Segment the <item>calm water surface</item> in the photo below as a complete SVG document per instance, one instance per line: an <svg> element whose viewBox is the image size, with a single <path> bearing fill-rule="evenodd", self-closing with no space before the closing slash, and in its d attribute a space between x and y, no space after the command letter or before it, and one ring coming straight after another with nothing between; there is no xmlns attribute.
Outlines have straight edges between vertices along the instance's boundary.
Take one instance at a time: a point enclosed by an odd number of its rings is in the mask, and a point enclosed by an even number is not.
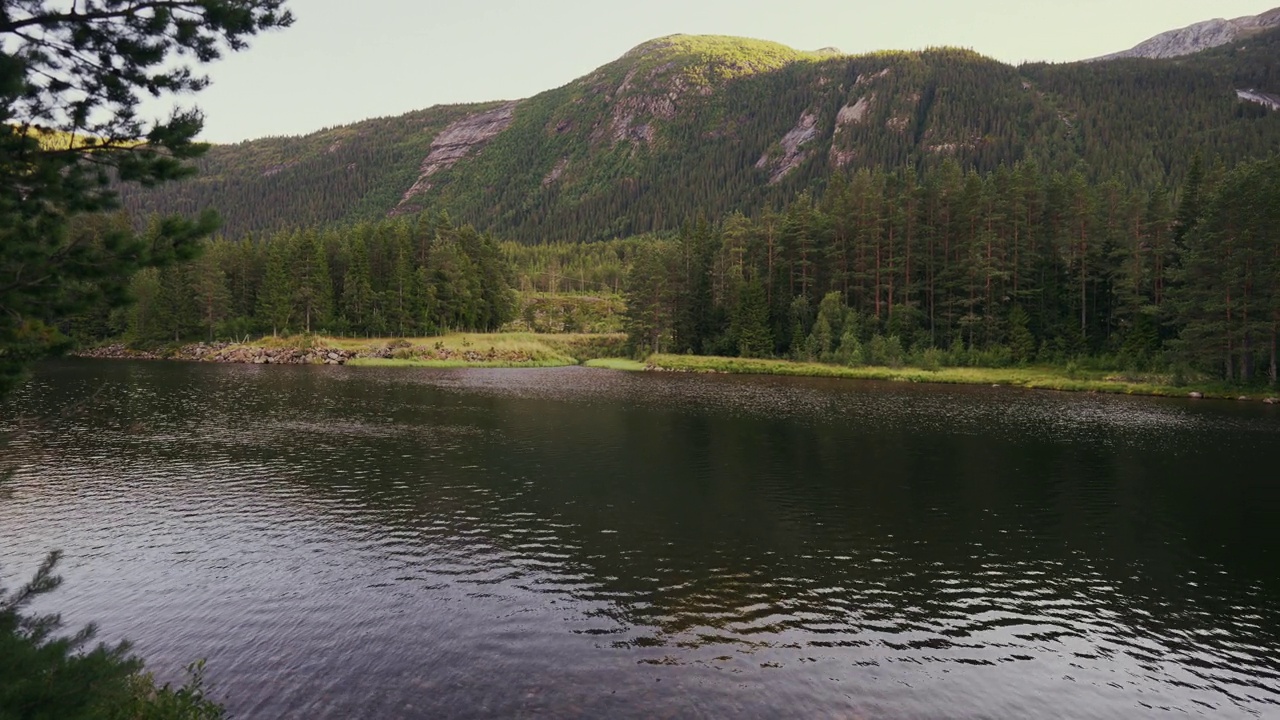
<svg viewBox="0 0 1280 720"><path fill-rule="evenodd" d="M104 639L128 637L166 680L192 659L207 658L210 678L237 718L616 717L1009 718L1280 717L1280 410L1254 405L813 380L627 374L596 370L442 371L84 362L48 365L0 414L7 440L0 459L18 471L0 505L0 566L9 585L33 571L45 550L62 548L66 584L50 602L74 624L99 621Z"/></svg>

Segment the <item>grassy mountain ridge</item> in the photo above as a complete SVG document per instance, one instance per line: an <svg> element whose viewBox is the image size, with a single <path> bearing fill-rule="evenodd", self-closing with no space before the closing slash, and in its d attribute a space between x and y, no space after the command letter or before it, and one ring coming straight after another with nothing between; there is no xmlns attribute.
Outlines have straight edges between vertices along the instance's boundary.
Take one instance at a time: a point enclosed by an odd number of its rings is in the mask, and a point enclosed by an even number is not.
<svg viewBox="0 0 1280 720"><path fill-rule="evenodd" d="M1280 121L1269 109L1238 100L1237 88L1280 91L1275 61L1280 55L1280 31L1270 31L1236 44L1173 60L1129 59L1098 63L1007 65L966 50L944 49L851 56L796 51L774 42L712 36L676 36L650 41L580 79L512 105L497 103L441 107L329 129L300 138L272 138L212 148L195 182L125 194L126 206L137 214L218 208L230 236L294 226L334 224L432 208L449 210L453 217L522 242L591 240L673 229L701 212L711 216L778 205L839 172L862 167L932 168L950 161L985 171L1004 163L1033 160L1050 171L1083 168L1091 178L1117 176L1141 186L1180 180L1194 151L1231 162L1273 151L1280 140Z"/></svg>

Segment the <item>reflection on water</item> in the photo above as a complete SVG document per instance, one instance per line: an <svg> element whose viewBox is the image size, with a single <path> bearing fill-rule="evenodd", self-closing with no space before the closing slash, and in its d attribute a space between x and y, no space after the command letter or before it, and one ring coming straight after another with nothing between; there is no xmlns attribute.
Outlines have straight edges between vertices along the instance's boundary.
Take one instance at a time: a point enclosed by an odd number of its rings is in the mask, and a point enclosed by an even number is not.
<svg viewBox="0 0 1280 720"><path fill-rule="evenodd" d="M594 370L448 371L69 362L48 366L1 415L12 433L3 457L19 471L0 510L0 561L8 582L34 568L45 549L63 548L65 585L52 603L72 622L99 621L107 638L128 636L163 675L200 656L237 717L632 717L1123 718L1148 716L1261 717L1280 713L1280 580L1277 576L1280 412L1263 406L798 379L633 375Z"/></svg>

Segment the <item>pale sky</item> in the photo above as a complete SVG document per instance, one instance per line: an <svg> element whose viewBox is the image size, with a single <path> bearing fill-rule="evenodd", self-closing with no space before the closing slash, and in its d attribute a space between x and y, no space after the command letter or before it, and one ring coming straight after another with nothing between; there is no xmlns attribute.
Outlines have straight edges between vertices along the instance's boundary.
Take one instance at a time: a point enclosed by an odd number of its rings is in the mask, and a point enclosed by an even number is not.
<svg viewBox="0 0 1280 720"><path fill-rule="evenodd" d="M1280 0L422 0L290 0L297 22L292 28L257 38L250 50L231 56L208 69L215 85L192 99L207 115L204 140L230 142L269 135L295 135L376 116L394 115L438 104L524 98L566 84L649 39L675 33L736 35L772 40L805 50L833 46L850 53L947 45L965 47L1013 64L1029 60L1072 61L1126 49L1156 34L1208 19L1258 14L1280 4Z"/></svg>

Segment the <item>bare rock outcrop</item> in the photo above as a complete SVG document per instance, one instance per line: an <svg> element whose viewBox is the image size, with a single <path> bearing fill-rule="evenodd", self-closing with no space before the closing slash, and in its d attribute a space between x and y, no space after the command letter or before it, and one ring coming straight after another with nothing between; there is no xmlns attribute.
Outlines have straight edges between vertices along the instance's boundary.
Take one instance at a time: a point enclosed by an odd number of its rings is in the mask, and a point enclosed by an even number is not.
<svg viewBox="0 0 1280 720"><path fill-rule="evenodd" d="M431 178L442 171L449 169L462 159L479 150L511 125L518 101L513 101L488 111L468 116L450 125L433 140L430 152L422 163L418 180L403 196L393 215L405 210L406 206L412 199L429 191L433 185Z"/></svg>
<svg viewBox="0 0 1280 720"><path fill-rule="evenodd" d="M837 115L836 121L835 134L839 135L847 126L861 124L867 117L875 98L875 92L859 99L856 103L843 107Z"/></svg>
<svg viewBox="0 0 1280 720"><path fill-rule="evenodd" d="M829 162L833 167L842 168L849 166L859 155L859 149L851 145L852 141L848 140L841 141L841 135L850 127L862 124L868 121L870 112L876 99L875 92L860 98L854 103L844 106L837 114L832 143L829 154Z"/></svg>
<svg viewBox="0 0 1280 720"><path fill-rule="evenodd" d="M120 344L111 345L79 351L77 356L104 359L169 360L241 364L344 365L350 360L361 355L354 351L324 347L302 348L270 348L222 343L198 343L160 351L134 350Z"/></svg>
<svg viewBox="0 0 1280 720"><path fill-rule="evenodd" d="M679 100L692 90L685 78L678 75L664 78L674 66L671 62L648 71L640 86L653 89L646 91L636 91L640 67L630 70L616 89L606 90L606 96L612 106L608 122L595 127L591 136L592 143L608 142L613 145L626 141L642 145L651 145L656 137L654 121L668 121L677 117Z"/></svg>
<svg viewBox="0 0 1280 720"><path fill-rule="evenodd" d="M1156 59L1186 56L1231 43L1237 40L1280 25L1280 7L1255 16L1248 16L1229 20L1221 18L1194 24L1184 28L1160 34L1128 50L1094 59L1100 61L1126 58L1145 58Z"/></svg>
<svg viewBox="0 0 1280 720"><path fill-rule="evenodd" d="M541 183L543 187L547 187L553 184L562 177L569 164L569 158L562 158L543 179Z"/></svg>
<svg viewBox="0 0 1280 720"><path fill-rule="evenodd" d="M1262 92L1255 89L1250 89L1246 90L1236 90L1237 96L1243 101L1256 103L1264 106L1271 110L1280 110L1280 96L1274 94Z"/></svg>
<svg viewBox="0 0 1280 720"><path fill-rule="evenodd" d="M878 79L884 78L891 74L891 68L887 68L887 67L878 72L869 74L859 74L855 82L855 86L858 87L868 84Z"/></svg>
<svg viewBox="0 0 1280 720"><path fill-rule="evenodd" d="M811 142L818 137L817 114L807 109L801 116L796 126L780 140L778 151L770 151L761 156L754 167L769 172L770 177L769 184L775 184L779 182L808 159L810 154L806 147Z"/></svg>

